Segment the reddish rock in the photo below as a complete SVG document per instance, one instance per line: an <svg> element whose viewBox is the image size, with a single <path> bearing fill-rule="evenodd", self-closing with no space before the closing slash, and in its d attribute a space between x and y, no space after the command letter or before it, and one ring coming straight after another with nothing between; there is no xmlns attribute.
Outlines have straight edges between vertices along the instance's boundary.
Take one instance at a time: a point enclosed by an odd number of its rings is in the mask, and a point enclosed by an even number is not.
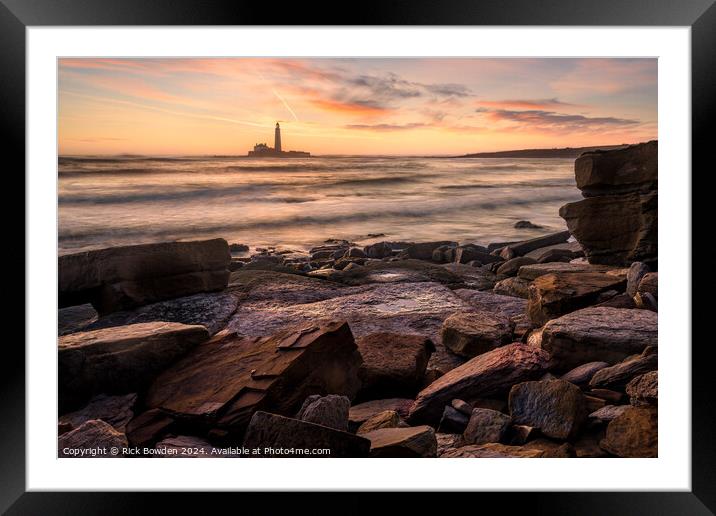
<svg viewBox="0 0 716 516"><path fill-rule="evenodd" d="M572 383L581 387L588 385L595 373L604 368L609 367L609 363L601 361L590 362L577 367L564 374L561 379Z"/></svg>
<svg viewBox="0 0 716 516"><path fill-rule="evenodd" d="M469 444L481 444L499 442L502 440L510 424L510 417L500 412L488 409L477 408L472 411L467 427L463 433L464 441Z"/></svg>
<svg viewBox="0 0 716 516"><path fill-rule="evenodd" d="M629 405L606 405L591 413L587 416L591 419L594 419L606 422L610 421L621 415L623 412L629 408Z"/></svg>
<svg viewBox="0 0 716 516"><path fill-rule="evenodd" d="M119 432L107 423L101 420L88 420L77 428L61 435L58 440L58 457L70 457L87 458L92 457L111 458L123 456L122 449L128 447L127 440L123 433Z"/></svg>
<svg viewBox="0 0 716 516"><path fill-rule="evenodd" d="M648 347L642 354L629 357L623 361L613 366L600 370L594 375L590 381L590 386L594 388L623 389L629 382L632 378L643 373L656 370L658 366L658 356L656 353L656 348Z"/></svg>
<svg viewBox="0 0 716 516"><path fill-rule="evenodd" d="M372 400L352 406L349 411L349 427L352 432L366 421L378 414L385 411L396 411L400 417L406 418L413 403L413 399L395 398L388 399Z"/></svg>
<svg viewBox="0 0 716 516"><path fill-rule="evenodd" d="M536 259L525 256L521 256L508 260L499 266L496 272L501 275L508 276L515 276L518 272L520 267L524 265L529 265L537 263Z"/></svg>
<svg viewBox="0 0 716 516"><path fill-rule="evenodd" d="M80 410L65 414L59 418L59 425L65 425L68 430L79 427L85 422L91 420L102 420L109 424L118 431L122 433L126 430L127 423L134 417L133 408L137 398L137 394L133 393L128 395L110 396L102 394L92 398L88 404Z"/></svg>
<svg viewBox="0 0 716 516"><path fill-rule="evenodd" d="M127 437L129 442L134 446L141 447L152 446L172 430L175 422L174 418L163 411L156 409L151 409L139 415L130 421L127 426Z"/></svg>
<svg viewBox="0 0 716 516"><path fill-rule="evenodd" d="M529 293L528 289L531 281L518 277L512 277L500 281L496 283L493 289L494 293L506 296L511 296L526 299L529 297Z"/></svg>
<svg viewBox="0 0 716 516"><path fill-rule="evenodd" d="M507 318L485 312L459 312L447 318L443 324L441 337L443 345L456 354L467 357L473 357L494 349L512 341L512 326Z"/></svg>
<svg viewBox="0 0 716 516"><path fill-rule="evenodd" d="M350 400L347 396L342 396L330 394L326 396L314 395L307 397L297 414L296 418L301 420L318 424L343 431L348 431L348 416L350 405Z"/></svg>
<svg viewBox="0 0 716 516"><path fill-rule="evenodd" d="M637 290L637 292L642 294L646 293L651 294L654 298L658 300L658 272L650 272L645 274L639 283Z"/></svg>
<svg viewBox="0 0 716 516"><path fill-rule="evenodd" d="M523 446L513 446L496 443L486 443L488 444L468 445L448 450L441 455L441 458L543 458L547 456L545 450L524 448Z"/></svg>
<svg viewBox="0 0 716 516"><path fill-rule="evenodd" d="M404 428L382 428L362 435L371 442L370 457L391 458L420 457L437 457L437 442L434 429L429 426L419 426Z"/></svg>
<svg viewBox="0 0 716 516"><path fill-rule="evenodd" d="M399 414L393 410L388 410L379 413L373 416L360 425L356 431L356 434L363 434L382 428L395 428L399 427L401 420Z"/></svg>
<svg viewBox="0 0 716 516"><path fill-rule="evenodd" d="M521 267L518 273L518 278L528 281L532 281L543 275L552 274L575 273L605 273L619 270L614 267L603 265L597 265L586 263L570 263L554 262L540 264L528 265ZM626 276L625 272L622 276Z"/></svg>
<svg viewBox="0 0 716 516"><path fill-rule="evenodd" d="M600 446L605 450L614 455L621 457L635 458L640 457L658 457L658 414L655 408L630 407L620 415L611 421L607 427L605 438L600 442Z"/></svg>
<svg viewBox="0 0 716 516"><path fill-rule="evenodd" d="M648 405L657 405L658 401L658 371L655 370L635 377L626 385L626 392L630 399L630 403L635 406Z"/></svg>

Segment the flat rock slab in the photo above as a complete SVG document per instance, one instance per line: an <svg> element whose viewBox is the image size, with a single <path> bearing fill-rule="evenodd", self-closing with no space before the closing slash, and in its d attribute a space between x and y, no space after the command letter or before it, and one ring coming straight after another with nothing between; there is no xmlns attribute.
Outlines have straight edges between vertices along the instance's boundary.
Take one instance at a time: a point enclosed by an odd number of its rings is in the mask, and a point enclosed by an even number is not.
<svg viewBox="0 0 716 516"><path fill-rule="evenodd" d="M569 231L563 231L546 235L508 245L507 247L503 249L501 255L507 259L517 256L523 256L532 251L542 248L546 246L558 244L566 242L571 236ZM507 253L506 250L512 251Z"/></svg>
<svg viewBox="0 0 716 516"><path fill-rule="evenodd" d="M588 385L595 373L602 369L609 367L609 363L601 361L596 361L583 364L571 370L563 375L561 379L572 383L581 387Z"/></svg>
<svg viewBox="0 0 716 516"><path fill-rule="evenodd" d="M526 314L527 304L526 300L516 297L497 294L493 292L486 292L468 289L460 289L453 291L457 296L466 301L476 310L489 312L506 317L510 319L521 316Z"/></svg>
<svg viewBox="0 0 716 516"><path fill-rule="evenodd" d="M589 384L591 388L616 389L623 389L633 378L646 372L655 371L658 367L658 356L655 351L655 348L647 348L642 354L632 356L613 366L598 371L592 378Z"/></svg>
<svg viewBox="0 0 716 516"><path fill-rule="evenodd" d="M80 331L98 319L97 311L89 303L85 304L58 309L58 336L60 336Z"/></svg>
<svg viewBox="0 0 716 516"><path fill-rule="evenodd" d="M100 420L90 420L73 430L61 435L58 441L58 457L70 457L87 458L96 457L107 458L122 457L122 448L128 447L127 439L123 434L104 421ZM112 453L113 449L120 449L119 453Z"/></svg>
<svg viewBox="0 0 716 516"><path fill-rule="evenodd" d="M614 419L622 414L623 412L629 408L629 405L606 405L595 411L589 414L589 419L596 419L602 421L608 422Z"/></svg>
<svg viewBox="0 0 716 516"><path fill-rule="evenodd" d="M526 299L530 296L528 290L531 280L527 280L519 277L511 277L498 281L493 288L494 293L505 296L509 296Z"/></svg>
<svg viewBox="0 0 716 516"><path fill-rule="evenodd" d="M599 302L602 294L608 291L623 292L626 286L626 278L603 273L551 273L537 277L529 287L528 314L534 326L538 327L543 325L550 320L579 309L584 308Z"/></svg>
<svg viewBox="0 0 716 516"><path fill-rule="evenodd" d="M457 263L448 263L441 266L459 278L466 288L478 290L491 290L497 282L498 278L496 274L483 267L475 267L468 265Z"/></svg>
<svg viewBox="0 0 716 516"><path fill-rule="evenodd" d="M374 283L404 283L433 282L451 285L462 283L461 277L439 265L412 259L385 261L378 261L368 262L362 267L342 272L337 278L342 283L352 286L364 285Z"/></svg>
<svg viewBox="0 0 716 516"><path fill-rule="evenodd" d="M363 360L360 372L362 385L359 397L364 399L375 398L384 398L388 396L414 396L422 385L427 365L431 355L435 348L431 340L421 335L416 335L393 333L377 333L364 336L355 340Z"/></svg>
<svg viewBox="0 0 716 516"><path fill-rule="evenodd" d="M352 458L369 456L371 441L366 438L320 425L265 412L259 411L254 413L247 428L243 447L260 450L258 454L252 454L252 457L277 457L281 458L300 457L311 457L328 458L333 457ZM327 453L315 454L289 454L286 450L315 450L319 448L328 449Z"/></svg>
<svg viewBox="0 0 716 516"><path fill-rule="evenodd" d="M607 307L593 307L576 311L549 322L544 326L541 343L542 348L551 354L552 367L559 371L566 371L582 364L593 361L603 361L612 364L636 353L640 353L648 346L657 346L657 314L648 310L632 309L623 309Z"/></svg>
<svg viewBox="0 0 716 516"><path fill-rule="evenodd" d="M58 383L60 410L64 411L75 407L96 394L122 394L142 390L166 367L209 338L209 333L203 326L166 322L151 322L76 333L60 337L58 344Z"/></svg>
<svg viewBox="0 0 716 516"><path fill-rule="evenodd" d="M419 393L408 417L411 422L419 422L436 423L442 414L444 405L449 405L452 399L471 399L481 397L489 397L506 393L514 384L539 377L546 371L549 355L543 350L520 344L510 344L478 356L442 376Z"/></svg>
<svg viewBox="0 0 716 516"><path fill-rule="evenodd" d="M572 258L577 258L584 255L582 248L579 242L573 241L575 242L566 242L547 246L536 249L526 254L525 257L530 258L540 263L549 256L557 253L563 256L568 256Z"/></svg>
<svg viewBox="0 0 716 516"><path fill-rule="evenodd" d="M65 414L58 419L60 424L72 429L80 426L87 421L92 420L102 420L109 424L119 432L125 432L127 424L134 416L133 408L137 398L137 393L131 393L126 395L110 396L101 394L91 399L89 403L80 410Z"/></svg>
<svg viewBox="0 0 716 516"><path fill-rule="evenodd" d="M303 304L326 300L343 295L346 289L345 285L325 280L291 274L257 270L240 270L231 274L230 287L235 291L241 294L242 302L247 303L262 303L266 308L279 307L294 304Z"/></svg>
<svg viewBox="0 0 716 516"><path fill-rule="evenodd" d="M364 434L382 428L395 428L400 427L401 419L398 413L393 410L386 410L373 416L360 425L356 431L356 434Z"/></svg>
<svg viewBox="0 0 716 516"><path fill-rule="evenodd" d="M441 336L443 345L456 354L470 358L492 350L505 344L512 342L513 323L505 317L489 312L472 311L456 313L447 318L443 324Z"/></svg>
<svg viewBox="0 0 716 516"><path fill-rule="evenodd" d="M348 324L344 322L334 322L321 326L309 325L299 330L282 332L272 336L259 338L244 338L231 334L217 336L199 347L157 378L148 390L145 402L148 407L159 408L183 418L213 421L220 427L241 435L255 410L270 410L278 414L293 415L298 411L307 396L317 393L346 395L350 398L354 397L360 385L358 374L361 359Z"/></svg>
<svg viewBox="0 0 716 516"><path fill-rule="evenodd" d="M600 447L614 455L627 458L658 457L658 415L655 408L630 407L620 415L611 421L607 427L605 438L600 443Z"/></svg>
<svg viewBox="0 0 716 516"><path fill-rule="evenodd" d="M422 457L437 457L437 442L434 429L428 425L414 427L398 428L381 428L362 435L371 442L370 457L391 458Z"/></svg>
<svg viewBox="0 0 716 516"><path fill-rule="evenodd" d="M546 456L546 452L538 449L531 449L520 446L513 446L496 443L469 445L447 450L439 457L444 458L542 458Z"/></svg>
<svg viewBox="0 0 716 516"><path fill-rule="evenodd" d="M588 263L572 263L554 262L550 263L544 263L531 265L527 265L520 267L517 277L531 282L539 277L547 274L576 273L606 273L612 271L621 271L622 269L606 265L596 265ZM626 275L626 270L623 274Z"/></svg>
<svg viewBox="0 0 716 516"><path fill-rule="evenodd" d="M508 260L501 265L500 265L496 272L500 275L507 276L515 276L519 270L520 266L529 265L537 263L535 259L525 256L521 256Z"/></svg>
<svg viewBox="0 0 716 516"><path fill-rule="evenodd" d="M59 300L60 307L90 302L101 315L115 311L140 306L162 300L185 296L201 292L221 290L226 287L229 277L228 268L231 258L227 242L223 238L203 241L158 243L116 247L61 256L58 260Z"/></svg>
<svg viewBox="0 0 716 516"><path fill-rule="evenodd" d="M373 400L357 404L352 406L349 411L349 428L353 431L368 420L380 413L387 411L396 411L400 417L407 417L407 416L414 400L403 398L391 398L386 399Z"/></svg>

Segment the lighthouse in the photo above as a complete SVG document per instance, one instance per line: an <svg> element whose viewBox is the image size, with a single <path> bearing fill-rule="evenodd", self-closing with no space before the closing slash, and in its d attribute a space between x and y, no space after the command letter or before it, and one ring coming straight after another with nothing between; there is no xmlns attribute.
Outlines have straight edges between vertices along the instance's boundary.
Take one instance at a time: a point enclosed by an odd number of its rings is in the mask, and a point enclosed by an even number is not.
<svg viewBox="0 0 716 516"><path fill-rule="evenodd" d="M281 140L280 127L278 122L276 123L275 132L275 143L274 148L276 152L280 153L282 149L281 148Z"/></svg>

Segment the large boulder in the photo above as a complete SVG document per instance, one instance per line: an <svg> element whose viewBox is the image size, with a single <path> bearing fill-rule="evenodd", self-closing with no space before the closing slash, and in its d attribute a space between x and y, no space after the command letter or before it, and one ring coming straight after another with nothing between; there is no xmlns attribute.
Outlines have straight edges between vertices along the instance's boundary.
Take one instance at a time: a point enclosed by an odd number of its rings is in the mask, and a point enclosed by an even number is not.
<svg viewBox="0 0 716 516"><path fill-rule="evenodd" d="M550 320L579 309L587 307L600 301L600 296L610 291L623 291L626 285L625 278L604 273L552 273L536 278L529 287L528 314L535 328L541 326Z"/></svg>
<svg viewBox="0 0 716 516"><path fill-rule="evenodd" d="M128 443L124 434L116 430L109 424L101 420L89 420L77 428L61 435L58 441L58 457L76 457L81 458L98 457L105 458L122 457L123 449L128 447Z"/></svg>
<svg viewBox="0 0 716 516"><path fill-rule="evenodd" d="M437 442L434 429L429 426L424 425L415 427L395 428L382 428L363 434L362 437L370 440L370 456L384 458L431 457L437 457Z"/></svg>
<svg viewBox="0 0 716 516"><path fill-rule="evenodd" d="M532 381L520 383L513 386L509 395L509 407L513 423L527 425L538 429L547 437L564 440L575 438L588 414L585 399L580 388L569 382L562 380L549 380L545 381Z"/></svg>
<svg viewBox="0 0 716 516"><path fill-rule="evenodd" d="M359 396L364 399L371 398L384 398L388 396L413 396L421 386L429 359L435 347L431 340L420 335L392 333L374 333L356 339L356 343L363 359L363 364L360 371L362 386Z"/></svg>
<svg viewBox="0 0 716 516"><path fill-rule="evenodd" d="M488 312L473 311L456 313L447 318L443 324L442 331L442 343L455 354L471 358L511 342L513 326L507 318Z"/></svg>
<svg viewBox="0 0 716 516"><path fill-rule="evenodd" d="M453 291L456 295L470 304L474 310L491 313L512 320L526 314L527 301L517 297L501 295L488 291L482 291L470 289L460 289Z"/></svg>
<svg viewBox="0 0 716 516"><path fill-rule="evenodd" d="M343 431L348 431L348 416L350 405L350 398L343 396L330 394L326 396L314 395L307 397L296 416L297 419L318 424Z"/></svg>
<svg viewBox="0 0 716 516"><path fill-rule="evenodd" d="M567 371L579 365L592 361L603 361L612 364L636 353L640 353L648 346L657 346L657 314L647 310L614 308L608 307L592 307L576 311L550 321L544 326L541 339L541 347L551 355L551 367L558 371Z"/></svg>
<svg viewBox="0 0 716 516"><path fill-rule="evenodd" d="M612 420L607 427L605 438L600 442L600 446L605 450L614 455L627 458L642 458L657 457L658 453L658 417L657 410L652 407L628 407L623 413Z"/></svg>
<svg viewBox="0 0 716 516"><path fill-rule="evenodd" d="M591 388L622 389L636 376L648 372L657 370L658 364L658 355L655 348L651 347L647 347L641 354L632 356L613 366L602 369L594 374L589 384Z"/></svg>
<svg viewBox="0 0 716 516"><path fill-rule="evenodd" d="M209 338L209 333L204 326L165 322L150 322L75 333L59 337L58 345L58 393L61 412L75 407L97 394L121 394L139 391L144 388L164 369L195 347Z"/></svg>
<svg viewBox="0 0 716 516"><path fill-rule="evenodd" d="M547 370L548 354L543 350L520 344L509 344L478 356L442 376L419 393L410 411L409 418L410 422L437 422L442 414L444 406L449 404L453 399L468 399L505 394L513 384L539 377Z"/></svg>
<svg viewBox="0 0 716 516"><path fill-rule="evenodd" d="M578 186L586 198L580 201L566 204L560 208L560 216L566 220L568 228L582 246L589 262L616 265L627 265L635 261L641 261L649 265L657 262L658 212L658 145L656 141L627 147L623 149L585 153L575 161L575 174Z"/></svg>
<svg viewBox="0 0 716 516"><path fill-rule="evenodd" d="M100 315L123 309L131 308L163 300L205 292L222 290L226 287L230 274L228 269L231 258L227 242L223 238L203 241L159 243L117 247L60 256L58 260L59 307L75 305L90 302Z"/></svg>
<svg viewBox="0 0 716 516"><path fill-rule="evenodd" d="M337 457L347 458L368 457L371 446L371 441L363 437L321 425L266 412L258 411L253 414L248 425L243 443L243 447L259 451L251 457L280 457L284 458L301 457L320 457L324 458ZM321 453L312 453L320 449ZM308 453L303 452L308 449Z"/></svg>
<svg viewBox="0 0 716 516"><path fill-rule="evenodd" d="M297 412L306 398L313 394L339 394L353 398L361 385L358 376L361 359L348 324L344 322L333 322L322 326L310 325L259 338L243 338L233 334L220 334L198 348L160 375L148 390L145 402L148 407L166 410L184 419L208 421L235 434L242 434L253 413L259 410L270 410L276 414L292 415Z"/></svg>

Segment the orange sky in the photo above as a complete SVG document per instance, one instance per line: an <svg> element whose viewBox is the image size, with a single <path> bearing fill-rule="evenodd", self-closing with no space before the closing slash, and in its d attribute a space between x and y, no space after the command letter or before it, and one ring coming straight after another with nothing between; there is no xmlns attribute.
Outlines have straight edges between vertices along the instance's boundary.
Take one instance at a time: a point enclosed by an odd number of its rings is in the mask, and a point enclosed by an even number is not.
<svg viewBox="0 0 716 516"><path fill-rule="evenodd" d="M281 121L283 150L304 150L316 154L392 154L431 155L542 147L587 146L638 142L657 138L657 59L522 59L408 58L284 59L280 58L72 59L59 59L59 154L244 154L258 142L273 144L273 125Z"/></svg>

